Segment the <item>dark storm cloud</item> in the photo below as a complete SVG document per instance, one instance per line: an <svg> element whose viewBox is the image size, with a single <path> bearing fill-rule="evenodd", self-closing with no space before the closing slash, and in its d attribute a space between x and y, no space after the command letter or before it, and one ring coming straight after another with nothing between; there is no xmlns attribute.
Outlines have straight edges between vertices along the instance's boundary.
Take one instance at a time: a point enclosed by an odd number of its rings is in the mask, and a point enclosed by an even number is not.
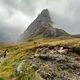
<svg viewBox="0 0 80 80"><path fill-rule="evenodd" d="M75 34L76 33L80 34L80 0L0 0L0 33L2 33L7 34L11 36L15 36L14 38L21 34L27 27L36 17L41 11L42 9L47 8L48 8L52 17L52 21L53 20L55 24L57 24L59 28L62 28L66 30L67 32Z"/></svg>

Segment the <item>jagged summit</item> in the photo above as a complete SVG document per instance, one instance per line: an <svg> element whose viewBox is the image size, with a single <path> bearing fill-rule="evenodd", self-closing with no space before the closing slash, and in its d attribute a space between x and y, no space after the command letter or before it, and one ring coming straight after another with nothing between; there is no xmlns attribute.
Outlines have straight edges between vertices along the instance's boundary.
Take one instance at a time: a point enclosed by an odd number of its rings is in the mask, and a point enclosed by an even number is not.
<svg viewBox="0 0 80 80"><path fill-rule="evenodd" d="M61 29L53 28L52 24L51 26L52 22L48 9L43 9L42 11L37 17L28 27L21 36L23 40L27 39L25 40L35 37L39 36L38 37L40 36L41 37L55 37L68 35L68 33L67 33L63 30Z"/></svg>
<svg viewBox="0 0 80 80"><path fill-rule="evenodd" d="M52 24L50 23L52 23L49 13L48 9L43 9L42 11L38 16L29 26L26 31L31 28L34 28L32 29L37 28L38 28L42 25L46 23Z"/></svg>
<svg viewBox="0 0 80 80"><path fill-rule="evenodd" d="M47 23L45 22L51 23L52 22L50 16L48 9L46 9L42 10L42 12L38 15L37 19L40 21L41 21L42 24Z"/></svg>

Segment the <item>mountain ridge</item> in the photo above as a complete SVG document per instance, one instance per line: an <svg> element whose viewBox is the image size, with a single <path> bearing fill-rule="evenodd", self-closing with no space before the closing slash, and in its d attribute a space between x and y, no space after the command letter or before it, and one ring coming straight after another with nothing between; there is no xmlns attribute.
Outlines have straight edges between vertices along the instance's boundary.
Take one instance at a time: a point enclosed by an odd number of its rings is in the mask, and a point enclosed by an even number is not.
<svg viewBox="0 0 80 80"><path fill-rule="evenodd" d="M65 31L61 29L56 28L54 27L54 23L51 19L48 9L46 9L42 10L42 11L37 17L28 27L21 36L23 40L27 39L25 40L30 39L31 39L31 38L39 36L42 37L54 37L65 36L69 36L69 34ZM53 23L53 27L52 25Z"/></svg>

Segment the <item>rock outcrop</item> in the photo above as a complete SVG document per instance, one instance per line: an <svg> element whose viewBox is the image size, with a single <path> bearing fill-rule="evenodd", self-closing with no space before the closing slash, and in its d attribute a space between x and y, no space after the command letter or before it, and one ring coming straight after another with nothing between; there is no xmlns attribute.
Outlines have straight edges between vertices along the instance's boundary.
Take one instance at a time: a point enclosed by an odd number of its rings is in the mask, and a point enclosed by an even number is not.
<svg viewBox="0 0 80 80"><path fill-rule="evenodd" d="M39 66L36 70L37 73L41 75L40 76L44 79L42 80L80 80L80 61L75 59L77 58L75 57L80 58L80 56L75 52L74 52L67 48L58 47L56 46L51 49L50 50L48 46L47 49L45 45L43 50L43 48L39 48L40 51L37 52L37 56L36 57L34 53L33 57L28 59L32 65L31 66L33 65L33 67L31 68L35 69L37 65L38 66ZM62 53L57 51L61 50L65 50L66 48L68 51L66 55L66 51L63 52L65 53L60 54ZM74 54L76 55L73 55Z"/></svg>
<svg viewBox="0 0 80 80"><path fill-rule="evenodd" d="M29 26L24 32L21 36L23 40L30 39L34 37L54 37L65 36L70 35L68 33L61 29L54 28L54 23L51 19L48 9L44 9L38 16ZM52 25L53 23L53 27Z"/></svg>

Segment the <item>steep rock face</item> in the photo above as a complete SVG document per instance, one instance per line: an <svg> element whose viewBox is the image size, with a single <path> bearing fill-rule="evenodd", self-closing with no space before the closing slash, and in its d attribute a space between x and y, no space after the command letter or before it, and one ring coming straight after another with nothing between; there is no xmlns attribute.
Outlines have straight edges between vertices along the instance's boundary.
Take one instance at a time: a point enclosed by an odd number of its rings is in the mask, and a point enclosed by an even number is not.
<svg viewBox="0 0 80 80"><path fill-rule="evenodd" d="M53 26L51 25L53 22L51 20L48 9L44 9L38 16L31 24L30 26L29 24L29 26L24 32L21 36L23 40L26 39L28 39L39 36L42 37L57 37L62 36L69 35L69 34L65 32L65 31L61 29L53 28Z"/></svg>

